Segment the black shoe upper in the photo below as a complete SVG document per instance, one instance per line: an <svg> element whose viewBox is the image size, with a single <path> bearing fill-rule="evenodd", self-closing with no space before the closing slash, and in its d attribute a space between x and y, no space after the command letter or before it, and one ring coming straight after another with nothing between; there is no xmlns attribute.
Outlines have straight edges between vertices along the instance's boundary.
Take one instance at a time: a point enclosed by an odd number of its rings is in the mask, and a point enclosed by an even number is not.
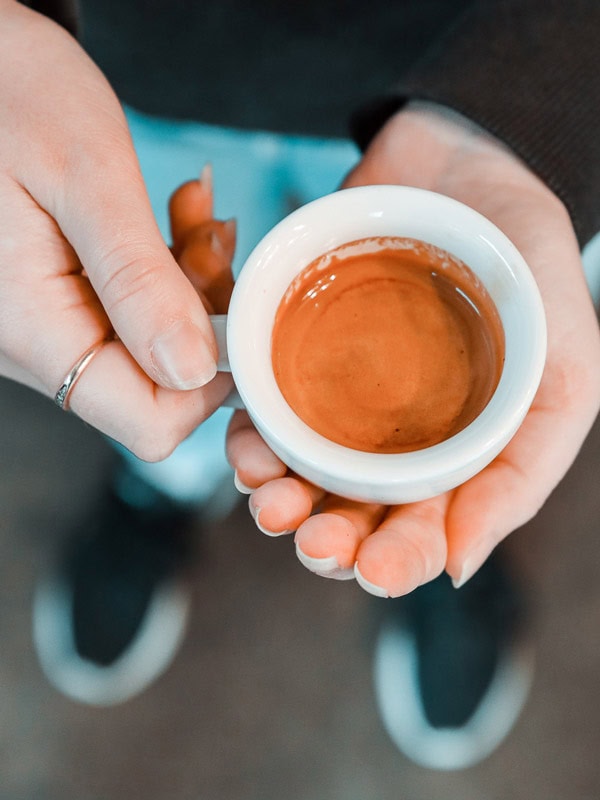
<svg viewBox="0 0 600 800"><path fill-rule="evenodd" d="M82 523L70 543L66 556L64 578L72 597L72 621L75 646L80 656L102 666L108 666L117 660L135 639L155 592L182 569L190 555L191 546L189 533L194 517L189 511L180 509L161 497L143 509L131 507L110 491L103 500L99 510Z"/></svg>
<svg viewBox="0 0 600 800"><path fill-rule="evenodd" d="M458 728L465 724L476 710L490 685L502 654L519 627L521 605L514 586L495 554L464 586L456 591L446 573L408 595L392 601L390 623L401 626L413 638L417 654L418 680L422 706L429 723L435 728Z"/></svg>

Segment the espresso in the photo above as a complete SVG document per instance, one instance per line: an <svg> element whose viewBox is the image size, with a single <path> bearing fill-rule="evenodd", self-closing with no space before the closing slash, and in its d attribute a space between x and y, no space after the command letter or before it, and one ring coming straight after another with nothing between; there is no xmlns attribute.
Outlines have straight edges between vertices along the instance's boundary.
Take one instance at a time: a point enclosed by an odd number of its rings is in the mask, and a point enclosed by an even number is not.
<svg viewBox="0 0 600 800"><path fill-rule="evenodd" d="M426 448L453 436L474 420L488 403L501 376L504 354L504 335L499 315L486 289L466 265L443 250L413 239L388 238L351 243L321 256L302 271L289 288L277 312L272 339L272 360L276 380L289 406L310 427L328 439L353 449L376 453L399 453Z"/></svg>

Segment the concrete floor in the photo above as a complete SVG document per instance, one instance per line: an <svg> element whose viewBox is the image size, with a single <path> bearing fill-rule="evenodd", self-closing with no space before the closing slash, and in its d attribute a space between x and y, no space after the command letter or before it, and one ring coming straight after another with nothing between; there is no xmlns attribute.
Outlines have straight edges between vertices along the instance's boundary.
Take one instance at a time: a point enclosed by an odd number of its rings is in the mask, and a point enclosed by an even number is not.
<svg viewBox="0 0 600 800"><path fill-rule="evenodd" d="M57 552L63 535L92 499L111 459L107 445L91 430L28 389L0 381L0 542L0 800L294 800L538 800L596 800L600 795L600 465L600 425L596 425L573 469L536 519L509 542L531 598L533 635L537 646L537 673L532 693L513 735L485 763L459 774L432 773L412 765L398 754L379 725L371 689L370 660L376 619L381 606L352 583L329 582L309 574L296 562L290 539L273 541L256 532L243 504L223 523L205 528L203 554L196 567L194 607L190 631L178 658L165 676L140 697L113 709L97 710L71 703L46 685L31 646L30 607L34 583Z"/></svg>

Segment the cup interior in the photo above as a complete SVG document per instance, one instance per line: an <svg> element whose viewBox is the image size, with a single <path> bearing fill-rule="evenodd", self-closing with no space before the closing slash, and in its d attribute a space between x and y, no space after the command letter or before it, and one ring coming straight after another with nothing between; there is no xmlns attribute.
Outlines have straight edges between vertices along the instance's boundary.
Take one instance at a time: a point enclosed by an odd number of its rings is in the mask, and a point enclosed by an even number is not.
<svg viewBox="0 0 600 800"><path fill-rule="evenodd" d="M315 201L295 211L269 232L252 252L238 277L230 306L227 333L229 360L240 396L262 437L292 470L331 491L354 499L390 503L408 502L441 493L467 479L495 457L519 427L533 399L543 372L546 342L544 311L537 286L522 256L502 232L475 210L444 196L410 187L372 186L342 190ZM440 444L410 453L381 455L351 450L321 437L298 418L284 400L273 374L271 355L271 333L277 309L291 281L312 261L333 248L361 239L392 236L418 239L442 249L464 262L484 284L497 308L505 333L505 361L501 379L488 405L468 427Z"/></svg>

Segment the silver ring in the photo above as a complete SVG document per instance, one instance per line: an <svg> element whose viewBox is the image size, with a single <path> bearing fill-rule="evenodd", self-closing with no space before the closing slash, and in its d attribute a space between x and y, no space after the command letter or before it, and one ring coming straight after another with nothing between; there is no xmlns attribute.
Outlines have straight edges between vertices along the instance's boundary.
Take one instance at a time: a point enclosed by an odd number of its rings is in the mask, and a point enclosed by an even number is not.
<svg viewBox="0 0 600 800"><path fill-rule="evenodd" d="M68 403L70 395L77 381L95 356L104 346L108 342L113 340L112 336L101 341L90 348L82 355L69 371L55 395L54 402L63 410L68 410Z"/></svg>

